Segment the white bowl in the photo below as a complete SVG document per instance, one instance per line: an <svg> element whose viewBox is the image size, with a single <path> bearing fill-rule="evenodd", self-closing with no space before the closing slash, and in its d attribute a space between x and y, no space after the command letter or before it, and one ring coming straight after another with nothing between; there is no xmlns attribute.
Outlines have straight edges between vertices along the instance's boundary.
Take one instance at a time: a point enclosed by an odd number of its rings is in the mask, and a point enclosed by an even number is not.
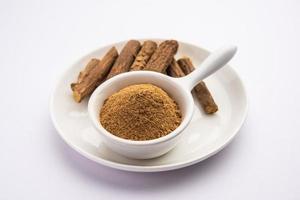
<svg viewBox="0 0 300 200"><path fill-rule="evenodd" d="M114 151L127 157L142 159L154 158L166 153L174 147L179 140L182 131L188 124L192 116L194 104L191 92L186 90L183 86L179 84L170 77L159 73L146 71L137 71L122 74L114 77L105 82L95 90L89 100L88 107L89 114L94 126L99 132L107 146ZM153 140L136 141L120 138L110 133L104 128L102 126L99 120L100 109L107 98L116 92L127 86L137 84L141 84L143 83L149 83L158 86L167 92L178 104L182 114L182 122L179 127L167 135Z"/></svg>

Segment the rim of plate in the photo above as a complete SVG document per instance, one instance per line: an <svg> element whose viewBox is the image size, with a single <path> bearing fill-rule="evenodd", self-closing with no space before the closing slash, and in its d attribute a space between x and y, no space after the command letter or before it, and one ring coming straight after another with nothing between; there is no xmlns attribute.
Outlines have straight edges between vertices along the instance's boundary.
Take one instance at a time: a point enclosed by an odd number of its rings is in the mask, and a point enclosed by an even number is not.
<svg viewBox="0 0 300 200"><path fill-rule="evenodd" d="M249 107L248 97L245 86L241 78L238 74L235 69L227 65L227 69L231 70L240 83L245 96L245 109L239 122L232 134L228 139L219 146L215 148L209 153L206 155L193 158L183 161L170 164L159 165L153 166L147 166L124 164L120 163L111 161L92 155L76 145L72 143L65 137L56 120L54 114L54 94L60 82L68 71L73 68L74 65L87 56L99 50L99 49L106 48L112 45L115 45L124 43L128 40L121 41L105 45L91 51L82 56L62 71L62 73L56 78L54 86L51 91L51 94L49 104L50 116L58 135L62 138L64 142L77 152L88 159L108 167L121 170L135 172L156 172L173 170L178 169L192 165L202 161L214 155L220 151L230 143L237 134L243 125L246 119ZM207 52L211 52L203 48L198 46L181 40L176 40L179 42L202 50ZM137 38L136 40L142 41L147 40L152 40L158 42L168 39L158 38Z"/></svg>

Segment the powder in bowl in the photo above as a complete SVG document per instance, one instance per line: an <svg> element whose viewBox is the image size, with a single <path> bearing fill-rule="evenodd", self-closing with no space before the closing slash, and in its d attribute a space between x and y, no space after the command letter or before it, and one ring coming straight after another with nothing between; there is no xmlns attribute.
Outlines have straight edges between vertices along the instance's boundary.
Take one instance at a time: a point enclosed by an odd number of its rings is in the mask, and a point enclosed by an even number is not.
<svg viewBox="0 0 300 200"><path fill-rule="evenodd" d="M100 111L100 122L105 129L112 134L125 139L134 140L149 140L158 138L168 134L177 128L180 124L182 119L180 110L178 105L163 89L151 84L138 84L126 87L115 93L106 99Z"/></svg>

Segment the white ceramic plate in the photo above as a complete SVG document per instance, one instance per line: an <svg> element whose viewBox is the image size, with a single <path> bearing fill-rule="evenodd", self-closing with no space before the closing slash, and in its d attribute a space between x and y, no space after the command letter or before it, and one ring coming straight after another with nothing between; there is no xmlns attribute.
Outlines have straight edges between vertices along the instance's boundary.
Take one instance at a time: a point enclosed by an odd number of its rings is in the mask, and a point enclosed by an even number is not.
<svg viewBox="0 0 300 200"><path fill-rule="evenodd" d="M245 119L247 111L247 99L245 90L241 80L237 74L231 67L227 66L205 80L206 83L219 107L219 111L213 115L206 115L202 110L196 99L195 111L191 122L185 131L187 132L185 138L172 150L168 153L158 158L147 160L135 160L124 157L113 152L103 145L100 137L89 120L87 108L88 98L79 104L73 100L70 85L76 78L79 72L92 57L101 58L111 46L116 46L119 51L126 42L120 42L100 48L85 56L73 64L62 76L58 81L51 98L50 103L50 111L53 122L61 138L71 147L84 156L96 162L110 167L128 171L149 172L164 171L176 169L191 165L199 162L215 154L225 147L234 137L237 134ZM176 57L189 56L192 60L195 66L199 65L208 54L208 51L196 46L187 43L179 42L179 48ZM158 42L162 41L154 39Z"/></svg>

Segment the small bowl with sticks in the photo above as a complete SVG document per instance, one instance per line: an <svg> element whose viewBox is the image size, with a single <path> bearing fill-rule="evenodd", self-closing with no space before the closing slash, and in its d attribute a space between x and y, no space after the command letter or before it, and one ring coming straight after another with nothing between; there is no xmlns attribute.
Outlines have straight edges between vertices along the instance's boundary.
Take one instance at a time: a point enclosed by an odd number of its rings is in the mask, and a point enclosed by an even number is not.
<svg viewBox="0 0 300 200"><path fill-rule="evenodd" d="M236 47L231 45L230 46L226 46L214 52L195 70L187 76L180 78L172 78L156 71L162 71L162 69L158 69L159 64L162 60L155 60L147 65L144 71L138 71L109 76L109 79L102 84L94 91L89 100L88 107L89 116L94 126L102 137L105 143L109 148L118 153L127 157L138 159L146 159L158 157L166 153L176 146L181 137L183 131L189 123L193 115L194 103L191 90L205 78L211 75L225 65L234 55L236 51ZM181 122L178 127L162 137L146 140L125 139L110 131L99 122L99 115L101 120L100 109L106 102L109 97L121 90L132 85L138 85L140 84L152 84L162 89L175 100L179 107L182 118ZM123 126L122 121L128 120L123 117L121 121L116 122L111 120L108 125L112 124L114 126ZM114 117L113 115L114 111L108 109L108 120ZM168 45L176 43L173 41L168 41L164 44ZM135 114L127 110L126 111L130 117ZM136 137L145 133L141 132L139 133L135 133ZM136 120L140 120L140 118L133 118ZM148 66L152 71L147 70ZM73 96L76 100L77 95ZM117 70L111 72L117 72ZM135 131L131 129L130 131Z"/></svg>

